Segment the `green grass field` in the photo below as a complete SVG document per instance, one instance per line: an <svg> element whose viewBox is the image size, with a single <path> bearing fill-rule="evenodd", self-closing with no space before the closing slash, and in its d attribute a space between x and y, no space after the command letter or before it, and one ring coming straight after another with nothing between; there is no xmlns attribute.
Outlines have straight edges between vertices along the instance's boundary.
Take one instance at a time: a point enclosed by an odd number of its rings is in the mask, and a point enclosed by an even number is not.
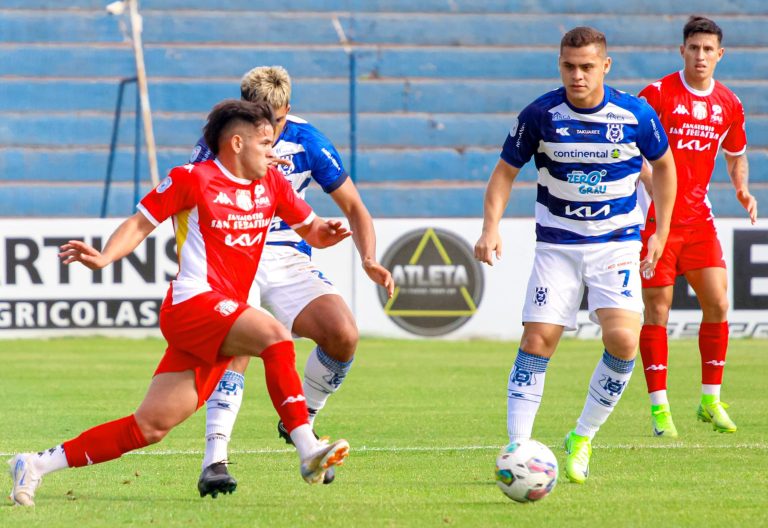
<svg viewBox="0 0 768 528"><path fill-rule="evenodd" d="M520 505L508 500L495 486L493 474L496 452L505 443L506 381L514 356L516 343L484 342L395 341L366 339L361 342L356 363L342 390L331 399L315 424L320 433L349 439L353 451L331 486L308 486L299 478L297 456L278 440L275 430L277 418L267 396L259 361L254 361L247 377L245 399L231 444L232 472L240 483L235 495L200 499L196 489L204 443L204 412L199 412L159 444L110 463L48 475L37 493L37 508L0 507L0 527L189 526L480 526L664 526L768 526L768 411L766 389L768 354L764 341L732 341L723 399L731 404L731 415L740 427L735 435L720 435L695 419L700 373L695 341L672 341L670 364L670 398L680 437L677 441L652 438L642 370L638 367L620 405L595 439L590 478L584 486L569 484L563 474L551 496L539 503ZM163 348L162 340L91 339L0 341L1 458L20 451L41 450L73 437L88 427L131 413L142 397ZM588 380L602 349L597 342L564 340L549 367L545 395L533 436L551 447L563 464L562 437L574 424L584 402ZM303 366L310 343L299 342L298 365ZM10 478L1 481L4 493L10 489Z"/></svg>

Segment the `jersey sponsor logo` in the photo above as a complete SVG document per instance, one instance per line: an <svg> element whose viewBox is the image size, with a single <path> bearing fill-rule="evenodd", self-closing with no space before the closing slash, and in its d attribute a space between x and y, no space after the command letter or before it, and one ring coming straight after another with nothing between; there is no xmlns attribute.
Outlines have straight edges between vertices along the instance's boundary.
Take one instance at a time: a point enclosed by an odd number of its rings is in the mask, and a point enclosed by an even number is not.
<svg viewBox="0 0 768 528"><path fill-rule="evenodd" d="M556 131L559 135L564 136L570 136L569 132L568 127L560 127L562 128L557 128Z"/></svg>
<svg viewBox="0 0 768 528"><path fill-rule="evenodd" d="M533 302L538 306L543 306L547 304L548 296L548 287L535 287L534 294Z"/></svg>
<svg viewBox="0 0 768 528"><path fill-rule="evenodd" d="M679 150L691 150L700 152L710 150L712 143L708 142L702 145L699 139L694 139L685 141L681 138L682 139L678 139L677 148Z"/></svg>
<svg viewBox="0 0 768 528"><path fill-rule="evenodd" d="M654 132L654 136L657 140L657 142L661 143L661 138L659 130L656 124L655 118L654 120L653 117L650 121L651 124Z"/></svg>
<svg viewBox="0 0 768 528"><path fill-rule="evenodd" d="M246 189L237 189L235 197L237 206L241 209L246 211L250 211L254 206L251 196L250 190Z"/></svg>
<svg viewBox="0 0 768 528"><path fill-rule="evenodd" d="M225 238L225 244L232 247L236 246L249 247L260 243L263 237L263 233L258 233L254 238L248 233L244 233L236 237L231 234L227 234Z"/></svg>
<svg viewBox="0 0 768 528"><path fill-rule="evenodd" d="M202 146L200 145L196 145L193 150L190 156L189 161L192 162L196 162L198 159L202 150Z"/></svg>
<svg viewBox="0 0 768 528"><path fill-rule="evenodd" d="M723 122L722 111L722 107L719 105L714 104L716 105L712 105L712 109L711 122L717 123L718 124L722 124Z"/></svg>
<svg viewBox="0 0 768 528"><path fill-rule="evenodd" d="M238 305L235 301L227 299L219 302L214 308L214 310L220 313L224 317L231 315L237 310Z"/></svg>
<svg viewBox="0 0 768 528"><path fill-rule="evenodd" d="M156 191L159 194L161 194L171 187L172 183L172 177L168 176L157 186Z"/></svg>
<svg viewBox="0 0 768 528"><path fill-rule="evenodd" d="M692 114L695 119L702 120L706 118L708 114L707 109L707 103L704 101L693 101Z"/></svg>
<svg viewBox="0 0 768 528"><path fill-rule="evenodd" d="M554 121L573 120L573 117L569 114L558 111L556 111L552 113L552 121Z"/></svg>
<svg viewBox="0 0 768 528"><path fill-rule="evenodd" d="M232 201L225 192L219 192L217 196L213 201L213 203L217 204L228 205L234 205Z"/></svg>
<svg viewBox="0 0 768 528"><path fill-rule="evenodd" d="M620 114L619 114L612 112L608 112L606 115L606 119L613 121L617 121L622 122L626 120L626 117Z"/></svg>
<svg viewBox="0 0 768 528"><path fill-rule="evenodd" d="M518 138L516 142L516 148L520 150L521 146L522 137L525 131L526 125L526 123L523 123L519 130L519 134Z"/></svg>
<svg viewBox="0 0 768 528"><path fill-rule="evenodd" d="M518 128L519 124L519 120L520 119L516 118L514 123L511 128L509 133L510 137L514 137L516 135Z"/></svg>
<svg viewBox="0 0 768 528"><path fill-rule="evenodd" d="M623 129L623 124L617 124L609 123L607 125L606 138L610 141L614 143L619 143L624 138Z"/></svg>
<svg viewBox="0 0 768 528"><path fill-rule="evenodd" d="M569 173L566 175L568 183L576 185L579 185L578 193L587 195L604 194L607 192L607 185L604 184L600 185L602 178L607 175L607 170L593 171L588 173L578 170Z"/></svg>
<svg viewBox="0 0 768 528"><path fill-rule="evenodd" d="M573 208L572 209L570 204L567 204L565 210L566 216L574 216L580 218L595 218L602 215L607 217L610 213L610 204L606 204L595 210L594 211L591 205L585 205Z"/></svg>
<svg viewBox="0 0 768 528"><path fill-rule="evenodd" d="M684 104L678 104L674 111L671 113L678 115L690 115L688 110Z"/></svg>
<svg viewBox="0 0 768 528"><path fill-rule="evenodd" d="M326 148L322 148L321 150L331 162L336 169L337 171L341 171L341 167L340 165L334 156Z"/></svg>
<svg viewBox="0 0 768 528"><path fill-rule="evenodd" d="M599 159L608 158L610 153L611 157L618 157L618 150L614 149L617 155L613 156L613 152L609 152L608 150L584 150L575 149L571 150L554 150L552 153L555 158L586 158Z"/></svg>
<svg viewBox="0 0 768 528"><path fill-rule="evenodd" d="M269 196L264 196L266 190L264 186L258 183L254 188L255 199L254 204L254 208L262 208L270 206L270 201Z"/></svg>
<svg viewBox="0 0 768 528"><path fill-rule="evenodd" d="M577 136L578 135L589 135L600 134L600 130L596 129L576 129Z"/></svg>

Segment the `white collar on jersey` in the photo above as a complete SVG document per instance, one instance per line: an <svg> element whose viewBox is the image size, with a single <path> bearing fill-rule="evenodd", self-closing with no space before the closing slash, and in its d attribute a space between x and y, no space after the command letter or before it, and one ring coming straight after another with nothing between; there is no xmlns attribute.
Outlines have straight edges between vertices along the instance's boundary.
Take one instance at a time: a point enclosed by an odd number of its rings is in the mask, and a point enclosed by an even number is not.
<svg viewBox="0 0 768 528"><path fill-rule="evenodd" d="M715 82L714 78L711 78L711 82L709 87L705 90L699 90L694 88L687 84L684 75L684 71L680 69L679 74L681 81L686 89L694 95L702 97L709 96L713 91L715 86Z"/></svg>
<svg viewBox="0 0 768 528"><path fill-rule="evenodd" d="M236 183L247 185L253 182L252 181L244 178L240 178L232 174L227 168L223 166L217 158L215 158L214 162L219 168L226 177Z"/></svg>

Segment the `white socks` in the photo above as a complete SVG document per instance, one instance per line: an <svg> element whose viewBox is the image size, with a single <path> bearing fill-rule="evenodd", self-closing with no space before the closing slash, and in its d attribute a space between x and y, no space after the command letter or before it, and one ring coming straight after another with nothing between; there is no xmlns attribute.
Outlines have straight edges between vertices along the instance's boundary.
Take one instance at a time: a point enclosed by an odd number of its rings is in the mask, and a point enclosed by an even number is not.
<svg viewBox="0 0 768 528"><path fill-rule="evenodd" d="M214 463L228 460L228 445L237 416L242 402L244 387L244 376L236 371L226 370L216 389L207 401L206 422L206 445L205 454L202 465L203 469Z"/></svg>
<svg viewBox="0 0 768 528"><path fill-rule="evenodd" d="M32 462L36 471L40 476L69 467L69 465L62 445L61 445L33 454Z"/></svg>
<svg viewBox="0 0 768 528"><path fill-rule="evenodd" d="M351 367L353 359L345 362L339 361L327 355L318 345L313 349L308 358L305 366L303 387L307 405L310 410L310 426L313 422L315 413L323 408L329 396L336 391L344 380Z"/></svg>
<svg viewBox="0 0 768 528"><path fill-rule="evenodd" d="M586 436L591 440L601 426L606 420L619 400L630 378L634 364L634 359L628 361L617 358L604 351L602 358L599 362L592 376L586 401L580 417L577 421L575 433L581 436Z"/></svg>
<svg viewBox="0 0 768 528"><path fill-rule="evenodd" d="M549 359L519 350L508 380L507 409L507 430L510 442L527 439L531 437L534 421L541 402L544 388L545 373Z"/></svg>

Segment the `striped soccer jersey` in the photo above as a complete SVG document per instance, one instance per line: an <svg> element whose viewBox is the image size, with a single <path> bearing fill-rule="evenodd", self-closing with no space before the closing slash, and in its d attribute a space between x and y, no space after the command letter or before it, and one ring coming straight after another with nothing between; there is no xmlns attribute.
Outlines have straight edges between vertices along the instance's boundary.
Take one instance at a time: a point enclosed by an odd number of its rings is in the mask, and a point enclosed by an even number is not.
<svg viewBox="0 0 768 528"><path fill-rule="evenodd" d="M305 198L306 190L313 179L320 185L324 192L331 193L342 185L348 177L339 154L329 139L307 121L292 115L287 115L285 126L273 148L277 157L290 161L293 165L289 167L280 165L278 169L290 183L301 198ZM276 216L269 231L267 245L290 245L309 255L311 251L310 246L291 230L289 225ZM204 138L199 138L189 162L196 163L212 158L213 154L205 143Z"/></svg>
<svg viewBox="0 0 768 528"><path fill-rule="evenodd" d="M634 240L640 240L640 228L645 218L637 202L636 188L643 157L653 161L661 157L668 149L668 141L657 115L647 103L627 93L605 86L605 97L599 106L589 109L577 109L567 102L565 89L561 87L538 98L520 113L503 146L500 158L519 169L533 157L538 173L535 211L537 243L582 244Z"/></svg>

